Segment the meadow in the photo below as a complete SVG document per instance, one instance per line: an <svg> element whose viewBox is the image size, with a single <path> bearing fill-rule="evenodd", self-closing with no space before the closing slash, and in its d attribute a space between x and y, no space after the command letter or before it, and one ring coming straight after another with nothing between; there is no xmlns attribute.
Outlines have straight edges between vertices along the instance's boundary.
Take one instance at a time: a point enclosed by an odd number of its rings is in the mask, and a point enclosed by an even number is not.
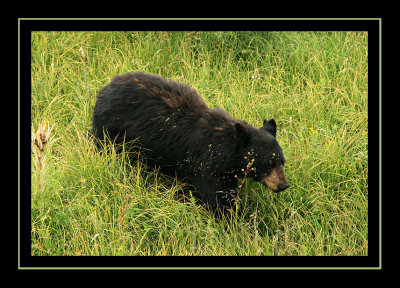
<svg viewBox="0 0 400 288"><path fill-rule="evenodd" d="M145 32L33 32L31 47L31 131L32 135L31 174L31 255L300 255L368 255L368 45L368 32L221 32L211 31ZM218 221L189 195L183 196L181 191L184 184L154 171L149 173L142 161L129 161L125 150L118 154L112 147L100 154L90 138L91 119L98 91L116 75L135 71L153 73L185 83L196 89L211 108L217 106L227 111L232 117L242 119L259 128L264 118L275 118L278 127L277 138L286 156L285 173L292 187L275 195L260 183L246 179L237 209L229 221Z"/></svg>

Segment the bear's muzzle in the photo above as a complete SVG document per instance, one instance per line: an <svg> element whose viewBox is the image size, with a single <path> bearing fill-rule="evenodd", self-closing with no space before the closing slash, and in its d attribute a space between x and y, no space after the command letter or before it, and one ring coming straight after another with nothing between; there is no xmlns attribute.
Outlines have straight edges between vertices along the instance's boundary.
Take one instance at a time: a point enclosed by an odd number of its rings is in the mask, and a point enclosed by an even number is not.
<svg viewBox="0 0 400 288"><path fill-rule="evenodd" d="M277 193L282 191L288 188L290 185L287 180L282 165L278 165L280 166L274 168L269 175L261 179L261 182L268 187L274 192Z"/></svg>

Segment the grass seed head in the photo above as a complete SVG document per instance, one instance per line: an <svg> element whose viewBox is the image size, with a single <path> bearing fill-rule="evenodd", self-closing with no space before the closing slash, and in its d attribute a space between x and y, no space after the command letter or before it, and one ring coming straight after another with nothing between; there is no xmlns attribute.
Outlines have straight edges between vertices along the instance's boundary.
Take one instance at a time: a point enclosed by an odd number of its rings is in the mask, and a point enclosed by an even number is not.
<svg viewBox="0 0 400 288"><path fill-rule="evenodd" d="M40 152L44 152L46 146L49 142L51 139L51 132L53 128L51 128L46 124L44 124L40 123L36 132L32 131L32 141L33 143L37 148Z"/></svg>

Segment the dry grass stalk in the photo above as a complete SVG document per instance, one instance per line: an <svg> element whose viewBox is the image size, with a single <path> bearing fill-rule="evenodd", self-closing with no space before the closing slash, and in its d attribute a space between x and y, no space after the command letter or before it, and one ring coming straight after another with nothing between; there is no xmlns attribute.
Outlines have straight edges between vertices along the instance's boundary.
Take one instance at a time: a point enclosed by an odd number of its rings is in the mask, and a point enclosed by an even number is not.
<svg viewBox="0 0 400 288"><path fill-rule="evenodd" d="M46 147L48 144L52 139L51 132L53 128L48 126L48 124L43 123L45 124L40 123L36 132L35 132L32 127L32 140L33 146L32 150L38 163L37 172L38 181L39 189L42 187L41 182L40 175L41 171L45 166L45 151Z"/></svg>

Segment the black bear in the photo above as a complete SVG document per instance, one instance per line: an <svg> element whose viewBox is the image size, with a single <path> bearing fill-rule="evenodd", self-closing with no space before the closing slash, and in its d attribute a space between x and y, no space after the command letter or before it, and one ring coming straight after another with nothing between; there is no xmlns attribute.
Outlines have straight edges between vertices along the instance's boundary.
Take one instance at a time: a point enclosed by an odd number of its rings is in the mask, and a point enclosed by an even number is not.
<svg viewBox="0 0 400 288"><path fill-rule="evenodd" d="M289 187L283 168L285 160L282 150L276 139L276 124L274 119L264 120L262 128L258 129L244 121L231 118L226 111L219 108L210 109L196 91L188 86L156 75L135 72L117 76L106 86L99 91L92 120L93 127L92 131L96 138L103 140L107 134L116 144L135 140L146 150L145 155L149 165L156 165L163 173L177 177L194 186L202 202L208 204L214 212L223 211L235 206L238 188L238 178L246 176L263 183L276 193Z"/></svg>

